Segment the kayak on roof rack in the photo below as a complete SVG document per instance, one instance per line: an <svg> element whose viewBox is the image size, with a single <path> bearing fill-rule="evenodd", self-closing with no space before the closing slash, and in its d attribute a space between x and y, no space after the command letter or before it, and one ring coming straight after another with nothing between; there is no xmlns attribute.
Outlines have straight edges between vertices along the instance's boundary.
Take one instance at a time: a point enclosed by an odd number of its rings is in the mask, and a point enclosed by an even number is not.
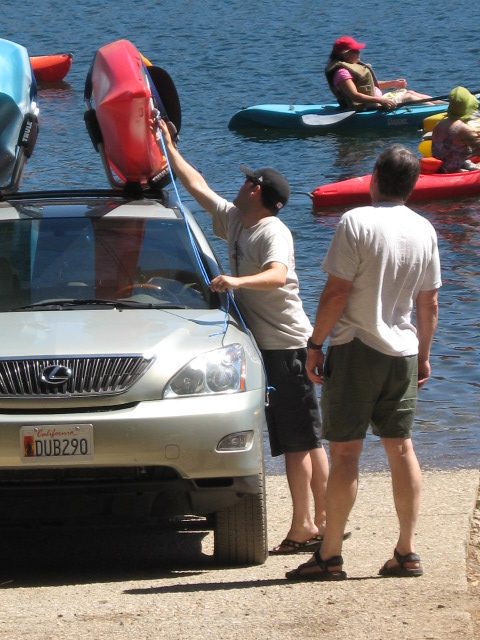
<svg viewBox="0 0 480 640"><path fill-rule="evenodd" d="M27 51L23 46L7 40L0 39L0 63L2 71L0 75L0 110L2 126L0 132L0 197L16 192L20 186L24 171L26 162L33 152L38 132L38 118L37 89Z"/></svg>
<svg viewBox="0 0 480 640"><path fill-rule="evenodd" d="M171 122L178 133L181 123L180 104L174 83L166 71L151 64L129 40L121 39L108 44L98 49L87 75L84 94L87 108L84 117L88 132L95 148L100 153L109 184L114 188L123 188L127 186L135 190L151 187L157 189L166 185L171 179L166 158L160 149L150 128L152 110L157 109L163 119Z"/></svg>

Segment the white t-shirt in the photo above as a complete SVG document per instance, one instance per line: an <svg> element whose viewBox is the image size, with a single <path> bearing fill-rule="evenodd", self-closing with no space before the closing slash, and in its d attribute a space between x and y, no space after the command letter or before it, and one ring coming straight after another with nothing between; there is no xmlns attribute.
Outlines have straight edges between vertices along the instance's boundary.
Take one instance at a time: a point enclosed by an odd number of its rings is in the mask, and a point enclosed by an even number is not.
<svg viewBox="0 0 480 640"><path fill-rule="evenodd" d="M405 206L394 203L379 203L375 205L353 209L342 216L322 266L327 273L353 282L344 312L331 332L329 345L346 344L357 337L365 344L387 355L402 356L418 354L418 341L412 319L413 303L419 292L437 289L441 286L441 275L436 233L432 225L424 218Z"/></svg>
<svg viewBox="0 0 480 640"><path fill-rule="evenodd" d="M299 284L295 269L293 238L288 228L275 216L264 218L251 228L244 228L239 210L231 203L219 196L214 210L210 211L213 218L213 230L216 236L227 240L231 272L233 276L253 275L259 273L268 263L277 262L284 264L287 268L287 276L285 286L267 290L257 290L242 288L235 290L235 299L261 350L291 349L305 347L308 338L312 332L312 326L304 310L299 294Z"/></svg>

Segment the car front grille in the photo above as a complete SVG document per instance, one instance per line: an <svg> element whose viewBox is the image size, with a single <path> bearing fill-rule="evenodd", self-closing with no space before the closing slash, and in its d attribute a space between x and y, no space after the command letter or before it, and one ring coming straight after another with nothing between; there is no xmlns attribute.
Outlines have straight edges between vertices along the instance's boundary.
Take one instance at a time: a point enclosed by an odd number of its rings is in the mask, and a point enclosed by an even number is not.
<svg viewBox="0 0 480 640"><path fill-rule="evenodd" d="M32 359L0 359L0 398L25 397L84 397L122 394L126 391L143 375L153 362L153 358L147 358L142 355L130 355L112 356L100 355L96 356Z"/></svg>

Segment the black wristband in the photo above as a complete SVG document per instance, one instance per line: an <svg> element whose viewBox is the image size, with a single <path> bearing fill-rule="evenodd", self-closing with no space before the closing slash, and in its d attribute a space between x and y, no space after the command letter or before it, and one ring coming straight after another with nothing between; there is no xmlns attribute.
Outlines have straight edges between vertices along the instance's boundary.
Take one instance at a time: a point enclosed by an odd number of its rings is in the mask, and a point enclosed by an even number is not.
<svg viewBox="0 0 480 640"><path fill-rule="evenodd" d="M313 342L311 338L308 338L307 343L307 349L313 349L311 350L321 351L323 346L323 342L322 344L317 344Z"/></svg>

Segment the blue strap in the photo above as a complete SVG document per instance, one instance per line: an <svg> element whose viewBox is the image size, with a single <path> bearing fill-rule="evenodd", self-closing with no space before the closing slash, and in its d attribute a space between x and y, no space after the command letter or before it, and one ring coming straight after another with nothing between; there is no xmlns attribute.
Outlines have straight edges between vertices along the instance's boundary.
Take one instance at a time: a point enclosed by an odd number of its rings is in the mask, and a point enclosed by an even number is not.
<svg viewBox="0 0 480 640"><path fill-rule="evenodd" d="M35 101L35 103L38 103L38 99L37 82L32 68L31 78L30 95L30 100L31 102Z"/></svg>
<svg viewBox="0 0 480 640"><path fill-rule="evenodd" d="M87 73L84 90L84 98L86 101L90 101L93 91L92 76L93 68L95 60L97 53L94 57Z"/></svg>
<svg viewBox="0 0 480 640"><path fill-rule="evenodd" d="M159 111L162 118L163 119L168 122L169 121L169 117L162 101L155 85L148 71L148 69L144 62L143 64L143 68L148 79L152 95L157 108Z"/></svg>

